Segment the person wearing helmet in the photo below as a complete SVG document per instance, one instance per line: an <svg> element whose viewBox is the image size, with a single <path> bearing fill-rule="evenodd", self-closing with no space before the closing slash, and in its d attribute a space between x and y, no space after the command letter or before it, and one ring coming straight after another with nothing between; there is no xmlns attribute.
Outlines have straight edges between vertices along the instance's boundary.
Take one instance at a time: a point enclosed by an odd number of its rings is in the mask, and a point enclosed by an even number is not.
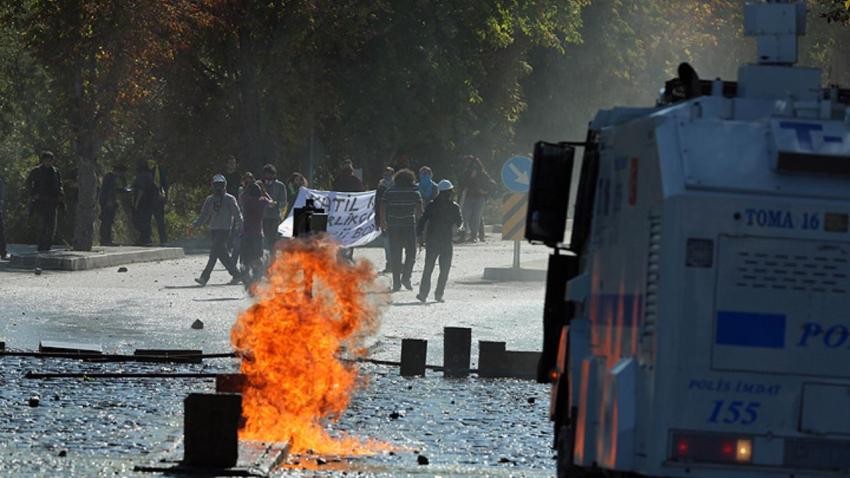
<svg viewBox="0 0 850 478"><path fill-rule="evenodd" d="M438 302L442 302L451 266L453 254L453 246L452 239L455 228L463 226L463 219L459 205L453 200L454 192L454 186L449 180L445 179L438 183L438 196L426 208L424 213L417 225L417 237L424 238L426 251L425 264L417 298L424 303L427 299L431 286L431 278L435 264L439 261L440 270L435 291L435 298Z"/></svg>
<svg viewBox="0 0 850 478"><path fill-rule="evenodd" d="M232 260L227 249L228 239L232 231L240 231L242 226L242 215L236 198L226 192L227 181L223 175L218 174L212 178L213 193L207 197L203 205L200 215L189 228L189 234L193 234L193 230L206 224L210 224L212 243L207 265L199 278L194 280L202 286L206 285L217 261L221 262L232 276L231 285L239 284L240 280L239 273Z"/></svg>

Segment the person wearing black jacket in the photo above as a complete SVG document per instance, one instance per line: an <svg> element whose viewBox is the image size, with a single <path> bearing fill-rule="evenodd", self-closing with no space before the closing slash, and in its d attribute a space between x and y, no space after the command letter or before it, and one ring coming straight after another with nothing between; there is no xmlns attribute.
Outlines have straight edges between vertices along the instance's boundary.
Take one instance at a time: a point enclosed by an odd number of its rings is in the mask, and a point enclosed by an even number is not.
<svg viewBox="0 0 850 478"><path fill-rule="evenodd" d="M453 199L453 184L448 180L444 179L438 184L439 194L427 207L417 226L417 236L425 238L425 245L426 251L425 264L417 298L424 303L427 299L431 286L431 278L435 264L439 261L440 270L435 291L435 298L438 302L442 302L452 262L453 254L452 236L455 228L463 225L463 219L459 205Z"/></svg>
<svg viewBox="0 0 850 478"><path fill-rule="evenodd" d="M114 245L113 238L113 226L119 204L118 198L120 194L127 194L126 176L127 168L125 165L117 165L114 169L106 174L102 181L99 199L101 213L100 242L102 246L110 246Z"/></svg>
<svg viewBox="0 0 850 478"><path fill-rule="evenodd" d="M61 177L55 166L55 155L48 150L41 153L39 166L31 170L26 180L26 184L30 197L30 214L36 217L36 221L38 236L38 251L46 251L50 250L55 233L57 208L62 205L63 195Z"/></svg>

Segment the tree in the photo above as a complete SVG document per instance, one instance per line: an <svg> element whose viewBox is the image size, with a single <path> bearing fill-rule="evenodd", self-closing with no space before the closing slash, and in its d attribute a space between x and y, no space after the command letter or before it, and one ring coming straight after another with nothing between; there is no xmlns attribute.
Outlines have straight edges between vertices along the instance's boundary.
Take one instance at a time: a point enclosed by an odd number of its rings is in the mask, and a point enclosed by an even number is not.
<svg viewBox="0 0 850 478"><path fill-rule="evenodd" d="M118 2L106 0L28 0L21 14L24 24L23 30L31 49L44 66L50 78L59 115L71 132L72 151L76 158L79 198L76 210L73 247L78 250L90 250L92 246L97 197L96 165L105 141L115 137L119 117L132 122L131 108L147 100L157 81L156 70L170 62L196 28L210 21L209 8L212 2L183 0L129 0Z"/></svg>

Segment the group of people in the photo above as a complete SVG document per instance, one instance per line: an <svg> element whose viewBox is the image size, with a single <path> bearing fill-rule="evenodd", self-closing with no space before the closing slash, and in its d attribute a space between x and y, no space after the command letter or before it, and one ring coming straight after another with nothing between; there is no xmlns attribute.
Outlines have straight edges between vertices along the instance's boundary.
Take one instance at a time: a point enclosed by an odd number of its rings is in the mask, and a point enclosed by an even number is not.
<svg viewBox="0 0 850 478"><path fill-rule="evenodd" d="M122 205L130 217L135 239L132 243L142 246L149 246L153 244L152 237L153 232L152 219L156 225L160 245L167 244L168 238L165 211L169 189L169 184L165 170L155 160L141 161L136 165L135 178L131 183L127 178L128 168L122 164L116 164L102 179L99 194L100 216L100 244L106 246L115 245L113 238L113 231L116 217Z"/></svg>
<svg viewBox="0 0 850 478"><path fill-rule="evenodd" d="M411 279L419 245L425 247L425 264L417 298L424 302L430 294L432 273L439 263L440 271L434 295L437 301L442 301L453 257L453 243L484 240L483 213L486 199L494 184L478 158L469 156L464 159L464 167L457 190L451 180L434 181L432 170L426 166L420 168L418 176L409 168L386 167L376 189L376 220L383 234L386 265L384 272L392 274L392 290L413 289ZM208 282L215 264L220 261L231 275L231 283L252 282L262 274L264 250L273 256L281 219L297 195L299 188L309 186L305 175L293 172L286 183L278 180L275 165L264 165L260 181L251 172L239 173L237 157L229 156L222 171L211 179L212 192L205 200L200 213L189 229L190 234L199 227L209 225L212 243L207 265L195 282L203 286ZM152 219L157 224L160 244L167 241L165 218L168 185L166 173L154 160L137 164L135 179L130 183L126 166L118 164L103 177L99 193L101 245L112 245L115 217L122 207L129 207L138 245L150 245L152 241ZM63 185L53 152L41 152L39 165L28 173L26 184L30 197L30 214L35 218L38 251L50 250L55 233L57 210L63 207ZM363 192L365 188L351 161L346 159L333 181L331 189L338 192ZM0 179L0 257L6 258L2 209L4 183ZM350 260L351 250L343 253ZM460 204L454 200L459 194Z"/></svg>
<svg viewBox="0 0 850 478"><path fill-rule="evenodd" d="M387 266L384 272L392 272L392 291L398 291L403 287L412 291L411 277L417 254L417 243L425 246L425 263L417 297L422 303L427 300L431 287L431 280L435 266L439 264L440 270L434 295L436 301L442 301L452 263L454 242L476 242L485 240L483 214L487 197L495 187L495 183L487 173L479 158L468 156L463 159L464 165L457 193L460 197L460 205L455 201L456 191L454 184L448 178L435 183L431 168L424 166L419 169L418 181L413 172L406 168L396 171L391 167L386 167L376 192L376 211L380 226L385 235L385 254Z"/></svg>
<svg viewBox="0 0 850 478"><path fill-rule="evenodd" d="M167 242L165 218L165 208L168 186L165 174L155 160L138 164L135 180L131 183L127 182L127 166L117 165L103 177L99 191L100 219L100 245L113 245L113 230L115 219L124 197L129 203L129 211L136 234L136 245L150 245L152 232L151 221L155 219L161 245ZM26 178L25 187L29 197L29 214L35 224L37 251L49 251L54 243L57 224L57 215L60 210L67 215L73 215L74 211L69 211L61 174L57 168L55 155L49 151L43 151L39 157L39 165L31 170Z"/></svg>
<svg viewBox="0 0 850 478"><path fill-rule="evenodd" d="M190 235L199 227L209 224L212 243L207 264L201 274L195 281L202 286L206 285L217 262L221 262L231 276L230 284L251 283L262 275L264 251L268 249L270 257L274 257L274 246L278 238L278 227L281 221L281 209L287 206L287 199L293 193L292 189L307 185L306 179L299 173L293 173L287 186L277 178L277 171L274 165L266 164L263 168L262 180L256 180L251 171L240 175L237 170L238 164L237 159L231 155L227 161L225 172L215 175L211 182L212 192L205 200L199 216L188 229Z"/></svg>

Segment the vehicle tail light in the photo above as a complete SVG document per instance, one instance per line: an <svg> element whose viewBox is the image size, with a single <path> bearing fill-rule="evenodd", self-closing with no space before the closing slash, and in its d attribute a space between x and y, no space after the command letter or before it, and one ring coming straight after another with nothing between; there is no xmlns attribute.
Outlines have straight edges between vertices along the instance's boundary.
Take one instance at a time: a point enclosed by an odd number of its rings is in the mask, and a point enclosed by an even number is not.
<svg viewBox="0 0 850 478"><path fill-rule="evenodd" d="M671 449L671 460L679 462L733 463L751 463L753 456L753 442L751 438L734 435L719 434L699 432L674 432L672 436Z"/></svg>

